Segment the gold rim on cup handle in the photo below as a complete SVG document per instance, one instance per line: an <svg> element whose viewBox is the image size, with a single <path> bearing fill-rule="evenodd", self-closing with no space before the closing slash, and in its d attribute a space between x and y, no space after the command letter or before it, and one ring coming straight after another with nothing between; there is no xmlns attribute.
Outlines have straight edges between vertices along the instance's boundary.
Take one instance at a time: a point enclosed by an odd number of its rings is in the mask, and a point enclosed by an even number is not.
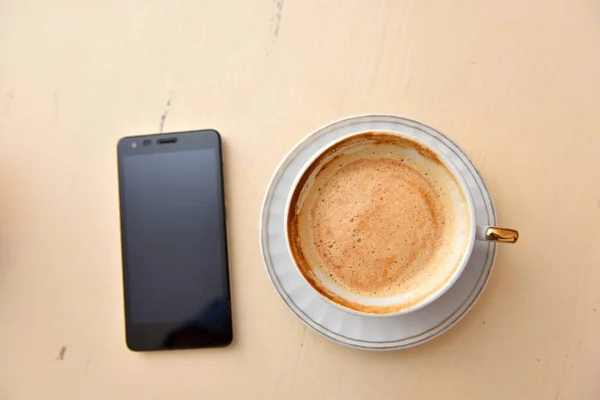
<svg viewBox="0 0 600 400"><path fill-rule="evenodd" d="M485 236L486 240L495 241L505 243L516 243L519 237L519 234L517 230L505 228L495 227L488 227L485 232Z"/></svg>

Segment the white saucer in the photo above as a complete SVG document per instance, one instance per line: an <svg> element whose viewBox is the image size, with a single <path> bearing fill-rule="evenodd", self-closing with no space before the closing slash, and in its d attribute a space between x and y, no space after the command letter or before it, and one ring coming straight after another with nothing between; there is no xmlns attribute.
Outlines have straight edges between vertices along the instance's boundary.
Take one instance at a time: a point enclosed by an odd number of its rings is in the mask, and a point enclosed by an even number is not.
<svg viewBox="0 0 600 400"><path fill-rule="evenodd" d="M495 254L495 243L476 241L470 260L457 282L440 298L426 307L405 315L390 317L367 317L350 314L327 303L302 278L287 249L284 226L285 220L284 212L289 192L297 175L307 161L318 151L340 137L354 133L377 130L401 132L415 137L442 152L457 168L465 178L474 200L477 225L495 226L496 218L492 201L483 180L472 163L457 145L433 128L405 118L393 116L365 115L337 121L320 128L302 140L284 159L275 172L266 193L261 213L259 233L262 253L267 272L275 288L283 300L302 322L329 339L346 346L370 350L397 350L419 345L445 332L457 323L475 303L485 287L493 265Z"/></svg>

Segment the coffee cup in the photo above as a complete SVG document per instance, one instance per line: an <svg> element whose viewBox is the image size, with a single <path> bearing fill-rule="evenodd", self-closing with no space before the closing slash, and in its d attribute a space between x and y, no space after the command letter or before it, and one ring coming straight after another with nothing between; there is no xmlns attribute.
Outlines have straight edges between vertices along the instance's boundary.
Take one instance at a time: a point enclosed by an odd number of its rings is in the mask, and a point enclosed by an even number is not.
<svg viewBox="0 0 600 400"><path fill-rule="evenodd" d="M440 151L416 138L400 132L374 130L349 134L333 142L318 152L304 165L292 186L286 205L285 229L288 248L298 270L306 282L326 301L350 313L368 316L391 316L412 312L436 300L455 283L467 264L476 240L515 243L519 233L512 229L477 225L474 202L464 178L455 165Z"/></svg>

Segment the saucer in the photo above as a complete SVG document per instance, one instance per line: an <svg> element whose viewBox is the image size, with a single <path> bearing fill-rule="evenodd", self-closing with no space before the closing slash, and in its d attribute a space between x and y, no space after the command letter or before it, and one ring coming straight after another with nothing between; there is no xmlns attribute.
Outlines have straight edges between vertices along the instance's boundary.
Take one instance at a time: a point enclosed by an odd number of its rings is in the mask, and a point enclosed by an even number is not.
<svg viewBox="0 0 600 400"><path fill-rule="evenodd" d="M493 242L476 241L469 261L460 277L448 291L434 302L409 314L387 317L362 316L348 313L326 302L317 293L303 278L295 265L287 247L285 233L285 207L293 183L305 164L311 157L337 139L350 134L368 131L383 131L400 132L416 138L439 151L455 166L464 178L473 197L477 225L496 226L496 217L491 197L478 171L462 150L448 138L433 128L412 120L396 116L365 115L340 120L321 127L303 139L283 160L275 172L266 192L261 213L259 231L261 250L268 275L277 292L288 307L301 321L318 333L333 341L346 346L368 350L399 350L419 345L440 335L456 324L470 309L482 293L492 269L496 250Z"/></svg>

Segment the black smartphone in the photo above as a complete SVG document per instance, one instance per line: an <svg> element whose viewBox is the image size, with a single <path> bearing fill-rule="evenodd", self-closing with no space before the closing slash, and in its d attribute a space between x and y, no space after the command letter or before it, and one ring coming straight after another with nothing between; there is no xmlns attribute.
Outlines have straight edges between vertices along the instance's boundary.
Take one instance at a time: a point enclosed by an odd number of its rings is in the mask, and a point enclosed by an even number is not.
<svg viewBox="0 0 600 400"><path fill-rule="evenodd" d="M118 144L118 163L126 337L127 346L134 351L212 347L226 346L232 342L232 324L227 249L221 142L219 133L213 130L183 132L121 138Z"/></svg>

